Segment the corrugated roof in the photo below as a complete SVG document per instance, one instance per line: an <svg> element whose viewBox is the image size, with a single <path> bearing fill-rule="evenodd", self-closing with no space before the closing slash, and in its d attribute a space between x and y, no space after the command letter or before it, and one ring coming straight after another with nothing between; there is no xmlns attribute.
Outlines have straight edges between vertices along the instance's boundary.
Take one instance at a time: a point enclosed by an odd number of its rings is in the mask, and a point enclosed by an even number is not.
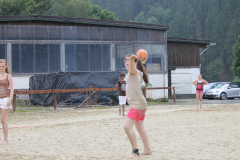
<svg viewBox="0 0 240 160"><path fill-rule="evenodd" d="M158 30L169 30L169 26L167 25L152 24L142 23L129 22L119 21L102 20L96 19L85 19L81 18L65 17L56 16L40 15L15 15L13 16L0 16L0 22L9 22L28 21L41 21L50 22L48 21L55 22L66 23L81 24L85 24L105 26L127 27L132 28L155 29Z"/></svg>

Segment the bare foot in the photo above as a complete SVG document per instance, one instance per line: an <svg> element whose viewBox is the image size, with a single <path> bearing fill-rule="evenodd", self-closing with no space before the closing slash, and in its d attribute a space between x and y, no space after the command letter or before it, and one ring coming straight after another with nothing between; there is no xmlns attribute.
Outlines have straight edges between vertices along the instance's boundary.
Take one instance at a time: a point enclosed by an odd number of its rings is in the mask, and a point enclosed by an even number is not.
<svg viewBox="0 0 240 160"><path fill-rule="evenodd" d="M8 143L8 141L3 141L0 145L7 145Z"/></svg>
<svg viewBox="0 0 240 160"><path fill-rule="evenodd" d="M144 151L139 154L141 155L151 155L152 153L152 151Z"/></svg>
<svg viewBox="0 0 240 160"><path fill-rule="evenodd" d="M130 153L132 154L126 158L133 159L140 158L140 156L134 153Z"/></svg>
<svg viewBox="0 0 240 160"><path fill-rule="evenodd" d="M124 113L122 116L126 116Z"/></svg>

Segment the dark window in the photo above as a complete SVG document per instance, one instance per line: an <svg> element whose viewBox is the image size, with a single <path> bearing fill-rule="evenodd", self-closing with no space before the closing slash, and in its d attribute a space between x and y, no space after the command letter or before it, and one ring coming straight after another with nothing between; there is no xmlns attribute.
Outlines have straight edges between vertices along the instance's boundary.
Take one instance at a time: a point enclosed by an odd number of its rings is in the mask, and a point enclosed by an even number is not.
<svg viewBox="0 0 240 160"><path fill-rule="evenodd" d="M48 54L47 50L48 48L47 44L36 44L35 47L35 73L48 73Z"/></svg>
<svg viewBox="0 0 240 160"><path fill-rule="evenodd" d="M15 73L22 73L20 72L21 68L21 64L20 51L20 45L18 44L12 44L12 72Z"/></svg>
<svg viewBox="0 0 240 160"><path fill-rule="evenodd" d="M88 48L88 44L80 44L76 45L76 65L77 71L89 71L89 61Z"/></svg>
<svg viewBox="0 0 240 160"><path fill-rule="evenodd" d="M66 44L65 47L65 61L66 65L65 67L66 71L76 71L76 45L74 44Z"/></svg>
<svg viewBox="0 0 240 160"><path fill-rule="evenodd" d="M6 54L7 56L6 50L7 52L7 45L5 44L0 44L0 59L6 59Z"/></svg>
<svg viewBox="0 0 240 160"><path fill-rule="evenodd" d="M21 73L34 73L34 45L30 44L22 44L21 47L21 59L22 63L21 64Z"/></svg>
<svg viewBox="0 0 240 160"><path fill-rule="evenodd" d="M102 60L101 45L99 44L90 44L89 47L90 64L90 71L102 71Z"/></svg>
<svg viewBox="0 0 240 160"><path fill-rule="evenodd" d="M103 71L110 71L111 69L111 62L110 49L110 45L102 45L102 57Z"/></svg>
<svg viewBox="0 0 240 160"><path fill-rule="evenodd" d="M58 44L50 44L48 45L49 49L48 47L49 57L49 71L47 72L56 72L60 70L61 69L60 62L60 45Z"/></svg>
<svg viewBox="0 0 240 160"><path fill-rule="evenodd" d="M34 73L34 45L30 44L12 44L12 72L15 73Z"/></svg>

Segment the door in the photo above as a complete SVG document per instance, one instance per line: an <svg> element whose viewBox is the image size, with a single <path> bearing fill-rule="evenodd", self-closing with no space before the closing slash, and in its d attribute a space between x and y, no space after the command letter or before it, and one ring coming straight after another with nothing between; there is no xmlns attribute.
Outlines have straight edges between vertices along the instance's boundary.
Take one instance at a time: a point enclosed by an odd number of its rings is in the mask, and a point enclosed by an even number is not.
<svg viewBox="0 0 240 160"><path fill-rule="evenodd" d="M235 97L239 97L240 88L236 85L234 84L232 84L228 86L226 90L227 96L228 98Z"/></svg>

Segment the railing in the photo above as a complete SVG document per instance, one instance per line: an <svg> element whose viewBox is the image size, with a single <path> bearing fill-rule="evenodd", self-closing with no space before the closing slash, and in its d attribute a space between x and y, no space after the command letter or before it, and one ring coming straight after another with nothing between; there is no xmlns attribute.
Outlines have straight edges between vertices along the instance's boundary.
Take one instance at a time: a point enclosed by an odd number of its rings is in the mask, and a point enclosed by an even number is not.
<svg viewBox="0 0 240 160"><path fill-rule="evenodd" d="M14 91L13 100L13 111L15 114L16 110L16 95L19 94L45 94L50 93L54 94L54 110L58 109L57 108L57 93L62 93L79 92L86 92L86 98L78 107L74 107L76 108L80 107L84 102L86 102L88 106L88 103L90 108L92 103L98 104L97 103L97 91L117 91L117 89L115 88L93 88L91 85L90 88L69 89L61 89L43 90L30 90L18 91ZM145 90L158 89L173 89L173 95L174 103L176 103L175 94L175 87L153 87L151 88L142 88L144 96L146 97L145 92ZM95 94L95 102L92 102L92 95ZM75 96L65 101L60 103L61 104L75 97Z"/></svg>

